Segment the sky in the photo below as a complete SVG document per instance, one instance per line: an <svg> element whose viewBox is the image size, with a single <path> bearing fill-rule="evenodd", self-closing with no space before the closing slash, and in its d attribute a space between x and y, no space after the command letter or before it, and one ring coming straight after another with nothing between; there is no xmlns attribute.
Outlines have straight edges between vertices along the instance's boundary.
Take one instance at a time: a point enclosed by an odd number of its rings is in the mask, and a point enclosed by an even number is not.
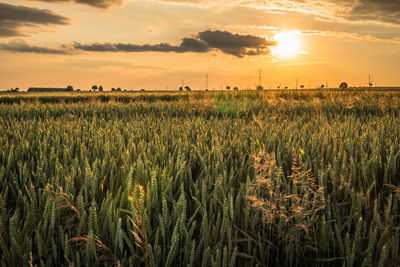
<svg viewBox="0 0 400 267"><path fill-rule="evenodd" d="M342 81L352 86L368 86L369 74L375 86L400 86L400 0L231 0L19 0L0 0L0 90L18 87L22 90L32 87L65 87L71 84L75 89L88 90L94 85L101 85L107 90L119 87L130 90L148 89L165 90L176 90L183 84L195 89L205 89L208 81L208 90L237 86L241 89L254 88L259 84L259 73L261 69L261 84L264 88L293 87L302 85L306 88L319 86L338 87Z"/></svg>

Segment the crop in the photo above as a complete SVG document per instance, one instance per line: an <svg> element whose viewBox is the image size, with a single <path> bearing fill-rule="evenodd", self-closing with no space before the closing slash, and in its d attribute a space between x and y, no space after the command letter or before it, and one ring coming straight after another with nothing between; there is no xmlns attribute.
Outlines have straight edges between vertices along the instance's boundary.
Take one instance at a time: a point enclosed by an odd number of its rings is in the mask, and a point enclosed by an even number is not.
<svg viewBox="0 0 400 267"><path fill-rule="evenodd" d="M32 265L45 266L61 265L86 266L300 266L399 266L400 214L400 92L298 92L261 92L120 94L0 95L0 172L0 261L3 266Z"/></svg>

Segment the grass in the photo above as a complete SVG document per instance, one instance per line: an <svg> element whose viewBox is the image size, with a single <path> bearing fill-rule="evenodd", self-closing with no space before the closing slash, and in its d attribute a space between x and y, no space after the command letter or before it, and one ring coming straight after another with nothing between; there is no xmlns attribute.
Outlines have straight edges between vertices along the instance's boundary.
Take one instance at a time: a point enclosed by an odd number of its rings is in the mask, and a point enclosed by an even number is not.
<svg viewBox="0 0 400 267"><path fill-rule="evenodd" d="M306 266L399 266L400 214L400 92L313 92L238 92L132 93L4 94L0 96L0 232L0 261L3 266L30 265L47 266L59 265L90 266Z"/></svg>

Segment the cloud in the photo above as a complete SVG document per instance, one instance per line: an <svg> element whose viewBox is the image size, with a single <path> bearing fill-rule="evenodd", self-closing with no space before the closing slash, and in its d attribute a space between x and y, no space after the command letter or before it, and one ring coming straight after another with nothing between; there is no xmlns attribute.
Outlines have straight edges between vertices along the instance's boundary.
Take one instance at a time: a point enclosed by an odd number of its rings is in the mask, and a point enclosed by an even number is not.
<svg viewBox="0 0 400 267"><path fill-rule="evenodd" d="M23 53L29 53L50 54L71 54L74 52L70 50L65 46L61 47L63 48L56 49L38 46L28 44L25 42L21 40L14 40L7 43L0 43L0 50L12 52Z"/></svg>
<svg viewBox="0 0 400 267"><path fill-rule="evenodd" d="M363 21L388 23L398 25L400 24L400 0L257 0L255 1L241 0L159 0L159 2L181 4L191 6L195 5L199 7L207 7L215 9L222 6L227 7L247 7L264 10L270 13L278 13L286 15L286 12L295 11L303 13L310 14L327 19L343 19L349 21L356 21L361 22Z"/></svg>
<svg viewBox="0 0 400 267"><path fill-rule="evenodd" d="M167 43L163 43L152 45L146 44L144 45L140 45L128 43L101 43L83 44L76 42L73 45L75 49L80 50L94 52L147 52L151 51L156 52L206 52L209 50L200 49L198 48L204 44L200 44L193 40L189 40L189 38L185 38L179 46L175 46Z"/></svg>
<svg viewBox="0 0 400 267"><path fill-rule="evenodd" d="M344 19L348 21L357 21L380 22L400 25L400 0L321 0L288 0L284 1L266 0L262 2L264 6L272 5L283 8L311 13L329 18L337 18Z"/></svg>
<svg viewBox="0 0 400 267"><path fill-rule="evenodd" d="M362 34L351 32L330 31L308 30L304 30L300 32L300 34L306 36L317 36L334 37L341 38L349 40L357 41L361 41L376 42L385 43L400 44L400 38L398 37L380 37L368 34Z"/></svg>
<svg viewBox="0 0 400 267"><path fill-rule="evenodd" d="M52 11L45 9L40 9L22 6L18 6L4 3L0 3L0 37L20 36L27 35L21 32L21 28L25 26L54 25L64 25L69 24L69 19L54 13Z"/></svg>
<svg viewBox="0 0 400 267"><path fill-rule="evenodd" d="M188 52L199 53L203 53L215 50L238 57L261 55L266 55L270 54L270 47L276 45L275 41L270 41L262 37L250 35L245 35L235 34L225 31L212 31L209 30L197 33L194 37L187 37L183 38L179 45L172 45L168 43L152 44L144 44L142 45L130 43L94 43L84 44L77 42L68 45L64 45L60 48L51 48L32 45L28 44L21 40L15 40L8 43L0 43L0 50L23 53L60 54L75 54L81 51L96 52L167 52L184 53Z"/></svg>
<svg viewBox="0 0 400 267"><path fill-rule="evenodd" d="M198 38L207 44L211 48L215 48L220 50L225 53L241 57L245 55L260 55L269 53L269 46L273 46L276 45L275 42L266 40L266 39L258 36L246 35L233 34L229 32L225 31L212 31L208 30L203 32L198 33Z"/></svg>
<svg viewBox="0 0 400 267"><path fill-rule="evenodd" d="M82 44L77 42L73 45L75 49L84 51L107 52L147 52L151 51L158 52L175 52L179 53L190 52L202 53L214 50L218 50L224 53L239 57L255 55L265 55L270 53L269 47L275 45L275 42L266 40L267 39L258 36L234 34L226 31L208 31L199 32L195 37L189 37L183 38L182 42L178 45L172 45L168 43L163 43L152 45L147 44L142 45L127 43L102 43Z"/></svg>
<svg viewBox="0 0 400 267"><path fill-rule="evenodd" d="M350 11L344 17L349 20L360 21L378 21L390 23L395 24L400 24L400 0L361 0L355 1L345 0L344 2L350 7Z"/></svg>
<svg viewBox="0 0 400 267"><path fill-rule="evenodd" d="M112 7L121 5L124 1L125 0L36 0L39 1L53 3L65 3L72 2L81 4L85 4L91 6L99 8L104 8L104 9Z"/></svg>

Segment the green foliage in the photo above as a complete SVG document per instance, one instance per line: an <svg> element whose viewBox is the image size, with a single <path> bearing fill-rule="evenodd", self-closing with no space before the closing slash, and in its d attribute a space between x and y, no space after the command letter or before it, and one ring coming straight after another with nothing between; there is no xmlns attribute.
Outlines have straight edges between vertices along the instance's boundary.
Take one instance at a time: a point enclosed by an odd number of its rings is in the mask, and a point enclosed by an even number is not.
<svg viewBox="0 0 400 267"><path fill-rule="evenodd" d="M257 113L261 108L262 103L260 94L252 94L242 95L235 93L237 94L230 94L226 95L222 94L215 96L214 102L217 109L221 115L234 118L247 116L253 113Z"/></svg>
<svg viewBox="0 0 400 267"><path fill-rule="evenodd" d="M13 96L11 101L3 100L12 96L0 95L0 252L1 265L76 266L308 266L400 266L399 248L400 228L400 94L395 92L307 92L275 93L263 91L259 92L144 93L140 94L118 93L22 94Z"/></svg>

